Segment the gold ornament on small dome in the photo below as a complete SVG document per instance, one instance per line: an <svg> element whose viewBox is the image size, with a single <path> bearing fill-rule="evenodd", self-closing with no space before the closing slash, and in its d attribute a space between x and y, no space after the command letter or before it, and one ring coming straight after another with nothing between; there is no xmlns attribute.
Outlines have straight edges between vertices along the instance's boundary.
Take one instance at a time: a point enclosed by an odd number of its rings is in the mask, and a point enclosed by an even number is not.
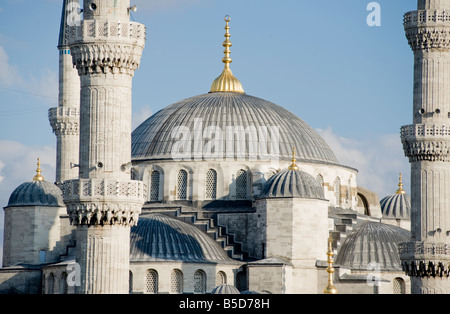
<svg viewBox="0 0 450 314"><path fill-rule="evenodd" d="M402 178L402 174L400 172L399 178L399 182L398 186L399 188L396 192L396 194L400 195L402 194L406 194L406 192L403 188Z"/></svg>
<svg viewBox="0 0 450 314"><path fill-rule="evenodd" d="M325 294L336 294L338 293L337 289L334 285L333 280L334 282L334 275L335 269L333 266L334 261L333 258L334 254L332 245L333 241L332 237L330 236L328 240L328 249L327 254L328 258L327 261L329 266L327 267L328 277L328 284L325 288L323 292Z"/></svg>
<svg viewBox="0 0 450 314"><path fill-rule="evenodd" d="M223 44L225 48L225 56L222 60L225 65L224 69L221 75L217 78L216 78L211 87L211 92L228 92L245 93L243 87L241 83L233 74L230 68L230 64L232 63L232 59L230 56L231 52L230 48L232 45L230 38L231 36L229 31L230 29L229 22L232 20L228 14L225 18L226 25L225 29L226 29L225 37L226 39Z"/></svg>
<svg viewBox="0 0 450 314"><path fill-rule="evenodd" d="M38 173L34 176L33 180L36 181L44 181L44 177L41 174L42 170L41 169L41 165L39 157L38 159L37 168L36 173Z"/></svg>
<svg viewBox="0 0 450 314"><path fill-rule="evenodd" d="M292 163L289 167L288 170L295 170L295 171L299 170L299 168L296 163L297 159L296 158L296 149L294 146L293 151Z"/></svg>

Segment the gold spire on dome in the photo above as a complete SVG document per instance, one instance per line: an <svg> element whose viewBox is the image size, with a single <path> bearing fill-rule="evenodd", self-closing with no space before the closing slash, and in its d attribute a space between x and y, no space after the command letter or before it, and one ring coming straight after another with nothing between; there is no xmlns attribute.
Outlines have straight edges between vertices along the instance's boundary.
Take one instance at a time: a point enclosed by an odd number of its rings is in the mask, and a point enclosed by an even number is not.
<svg viewBox="0 0 450 314"><path fill-rule="evenodd" d="M323 293L326 294L336 294L338 293L337 289L334 285L333 281L334 281L333 276L335 269L333 266L334 261L333 258L334 254L332 246L333 238L332 240L331 234L328 240L328 249L327 254L328 258L327 261L329 266L327 267L328 277L328 284L326 288L324 289Z"/></svg>
<svg viewBox="0 0 450 314"><path fill-rule="evenodd" d="M226 25L225 29L226 29L225 37L226 39L223 44L225 48L224 52L225 56L222 60L225 65L224 69L222 73L219 77L215 79L211 87L211 92L228 92L245 93L243 87L241 83L233 74L230 68L230 64L232 63L232 59L230 56L231 52L230 48L232 45L230 38L231 36L229 31L230 29L229 22L232 20L228 14L225 18Z"/></svg>
<svg viewBox="0 0 450 314"><path fill-rule="evenodd" d="M44 181L44 177L41 174L42 170L41 169L40 159L38 158L37 168L36 173L38 173L34 176L33 180L36 181Z"/></svg>
<svg viewBox="0 0 450 314"><path fill-rule="evenodd" d="M402 174L400 172L399 178L399 182L398 186L399 188L396 192L396 194L406 194L406 192L403 188L402 178Z"/></svg>
<svg viewBox="0 0 450 314"><path fill-rule="evenodd" d="M288 169L289 170L299 170L299 168L296 163L297 159L296 161L296 149L294 146L293 150L293 154L291 167L290 165Z"/></svg>

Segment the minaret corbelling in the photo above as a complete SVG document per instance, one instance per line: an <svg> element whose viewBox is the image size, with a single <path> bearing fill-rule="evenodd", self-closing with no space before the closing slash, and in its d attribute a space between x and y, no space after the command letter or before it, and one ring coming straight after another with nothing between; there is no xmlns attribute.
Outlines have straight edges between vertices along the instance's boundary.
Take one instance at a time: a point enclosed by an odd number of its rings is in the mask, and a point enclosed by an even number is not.
<svg viewBox="0 0 450 314"><path fill-rule="evenodd" d="M64 198L71 221L76 227L77 260L81 269L81 286L77 288L79 293L97 294L101 293L128 294L130 226L136 225L144 200L144 182L130 180L131 156L131 107L132 79L135 71L139 66L142 53L145 45L146 30L143 24L130 21L130 0L85 0L83 6L84 17L80 26L69 27L69 44L75 66L81 79L80 138L79 179L66 181L62 186Z"/></svg>
<svg viewBox="0 0 450 314"><path fill-rule="evenodd" d="M404 25L407 39L414 53L414 86L413 109L413 125L402 126L401 137L405 153L411 164L411 242L400 244L400 253L404 270L411 276L411 290L414 294L437 293L450 293L450 281L448 277L450 270L450 154L450 0L418 0L418 11L407 12L404 17Z"/></svg>
<svg viewBox="0 0 450 314"><path fill-rule="evenodd" d="M56 172L56 182L61 182L78 177L78 169L74 166L78 163L79 155L79 120L80 98L80 80L76 68L74 68L72 61L71 51L68 45L69 18L75 9L79 7L78 0L63 0L63 7L58 45L59 55L59 96L58 107L49 109L49 120L57 139Z"/></svg>

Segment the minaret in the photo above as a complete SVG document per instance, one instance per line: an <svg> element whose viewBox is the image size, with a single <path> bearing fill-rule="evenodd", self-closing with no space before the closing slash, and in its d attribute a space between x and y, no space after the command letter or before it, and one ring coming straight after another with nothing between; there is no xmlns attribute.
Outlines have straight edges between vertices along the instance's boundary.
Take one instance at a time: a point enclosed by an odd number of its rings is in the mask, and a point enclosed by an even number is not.
<svg viewBox="0 0 450 314"><path fill-rule="evenodd" d="M61 182L78 177L78 169L73 166L78 164L79 154L79 118L80 96L80 80L76 68L73 67L71 52L68 43L68 30L69 24L73 23L75 18L79 16L79 0L64 0L63 4L60 31L58 44L59 56L59 100L58 107L49 109L49 120L57 139L56 182Z"/></svg>
<svg viewBox="0 0 450 314"><path fill-rule="evenodd" d="M404 269L411 277L412 293L450 293L449 265L450 261L450 132L449 124L450 120L450 0L418 0L418 11L406 13L404 19L404 25L408 41L414 53L414 85L413 124L402 127L401 136L405 153L411 164L411 242L400 245L400 253Z"/></svg>
<svg viewBox="0 0 450 314"><path fill-rule="evenodd" d="M130 227L136 225L144 202L144 186L142 182L130 180L131 156L131 131L132 79L135 71L139 66L141 57L145 44L146 30L144 25L130 21L130 10L135 10L130 4L130 0L84 0L83 11L84 16L80 26L69 27L69 45L75 66L81 79L80 140L79 179L66 181L62 186L64 198L72 224L76 226L77 261L81 270L81 285L76 292L84 294L126 294L129 290L129 259Z"/></svg>

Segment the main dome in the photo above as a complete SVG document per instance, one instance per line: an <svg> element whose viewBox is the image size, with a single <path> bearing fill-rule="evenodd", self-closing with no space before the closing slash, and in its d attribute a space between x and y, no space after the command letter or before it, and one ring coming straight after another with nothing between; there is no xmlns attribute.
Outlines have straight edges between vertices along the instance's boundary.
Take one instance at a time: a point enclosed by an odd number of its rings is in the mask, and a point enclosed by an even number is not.
<svg viewBox="0 0 450 314"><path fill-rule="evenodd" d="M210 140L204 136L208 127L219 128L222 132L220 143L223 152L228 152L229 146L233 145L233 160L244 160L254 157L261 161L264 156L259 153L255 156L249 153L251 147L259 146L267 138L267 145L269 153L272 146L278 142L271 136L278 133L279 153L278 158L282 160L291 160L293 146L297 149L298 160L324 163L339 164L333 152L325 141L310 126L297 116L283 108L271 102L245 94L232 92L216 92L197 96L180 101L161 110L152 116L135 129L132 135L132 161L157 160L168 160L173 159L172 151L176 143L180 141L180 137L173 136L173 131L182 128L190 131L193 139L196 134L200 134L201 146L194 140L190 141L188 150L194 152L197 147L205 147ZM232 143L227 136L227 127L232 130L257 130L257 138L238 136L232 138ZM245 138L245 154L236 150ZM200 133L197 133L201 122ZM226 155L227 160L231 155ZM265 134L263 130L268 130ZM217 143L217 134L215 139Z"/></svg>

